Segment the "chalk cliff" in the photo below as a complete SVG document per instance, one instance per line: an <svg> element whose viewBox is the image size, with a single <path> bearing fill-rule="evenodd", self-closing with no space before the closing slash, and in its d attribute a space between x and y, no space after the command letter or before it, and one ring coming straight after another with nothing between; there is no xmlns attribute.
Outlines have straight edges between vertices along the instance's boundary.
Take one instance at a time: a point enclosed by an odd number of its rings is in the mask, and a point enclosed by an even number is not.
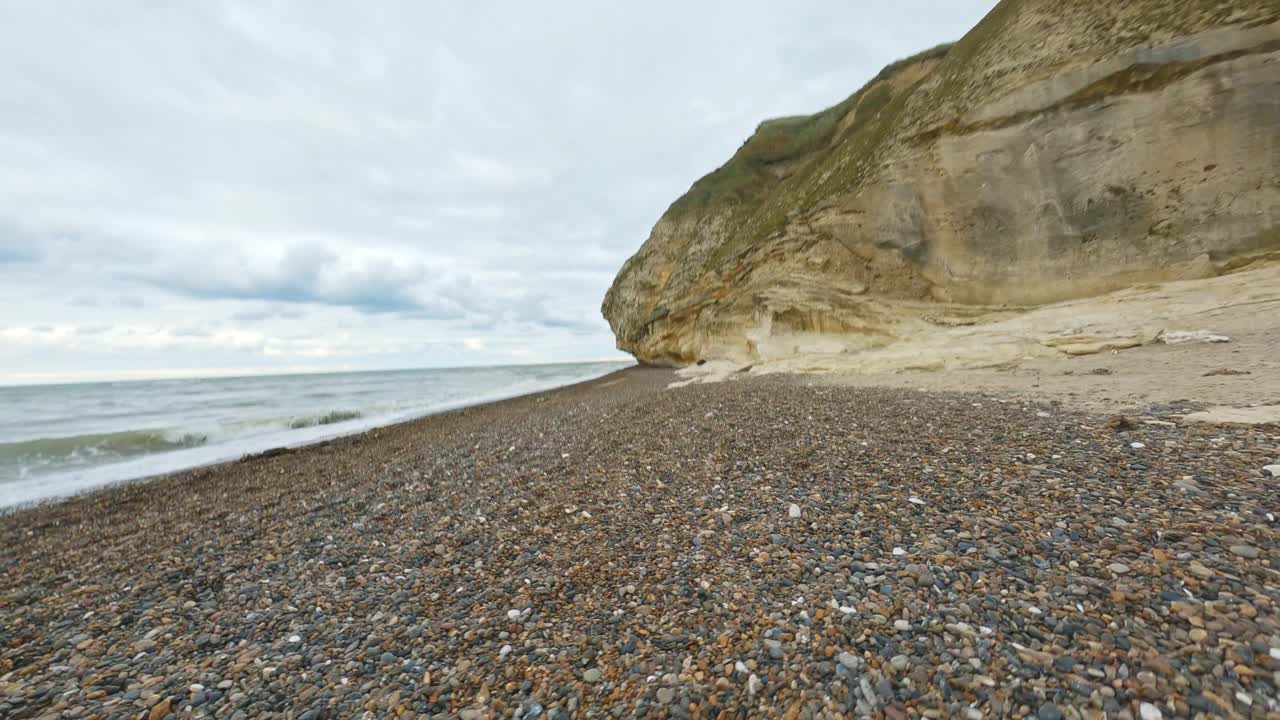
<svg viewBox="0 0 1280 720"><path fill-rule="evenodd" d="M891 345L935 327L969 324L1041 304L1090 296L1147 282L1212 277L1280 251L1280 7L1272 0L1129 0L1101 4L1087 0L1004 0L960 41L894 64L845 101L816 115L765 121L726 164L698 181L667 210L637 254L624 263L601 308L623 349L652 364L685 365L704 359L753 363L809 352L850 353Z"/></svg>

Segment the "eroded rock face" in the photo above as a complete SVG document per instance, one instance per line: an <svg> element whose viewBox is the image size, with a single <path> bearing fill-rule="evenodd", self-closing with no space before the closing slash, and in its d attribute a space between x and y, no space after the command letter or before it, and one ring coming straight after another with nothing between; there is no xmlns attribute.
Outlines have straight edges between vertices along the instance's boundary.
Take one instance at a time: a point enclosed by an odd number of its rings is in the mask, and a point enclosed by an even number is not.
<svg viewBox="0 0 1280 720"><path fill-rule="evenodd" d="M843 103L819 115L765 122L728 164L704 178L670 208L609 290L602 308L622 348L648 363L682 365L702 358L754 362L807 351L846 352L892 344L928 326L921 319L964 324L966 314L1088 296L1145 282L1213 276L1280 249L1280 12L1273 2L1177 3L1132 0L1107 7L1073 0L1006 0L960 42L897 64Z"/></svg>

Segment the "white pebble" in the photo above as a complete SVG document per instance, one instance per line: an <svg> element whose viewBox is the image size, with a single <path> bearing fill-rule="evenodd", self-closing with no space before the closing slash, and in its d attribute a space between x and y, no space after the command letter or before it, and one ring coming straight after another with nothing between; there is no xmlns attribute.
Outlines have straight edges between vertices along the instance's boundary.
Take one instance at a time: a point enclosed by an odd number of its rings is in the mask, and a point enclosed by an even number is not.
<svg viewBox="0 0 1280 720"><path fill-rule="evenodd" d="M505 657L512 652L513 648L510 644L506 644L500 649L499 653L500 657Z"/></svg>
<svg viewBox="0 0 1280 720"><path fill-rule="evenodd" d="M791 519L800 518L802 514L801 508L795 503L791 503L788 510L788 514Z"/></svg>
<svg viewBox="0 0 1280 720"><path fill-rule="evenodd" d="M752 695L754 695L762 689L763 684L756 674L752 673L749 677L747 683L748 692Z"/></svg>
<svg viewBox="0 0 1280 720"><path fill-rule="evenodd" d="M297 643L301 642L301 636L294 634L296 635L292 635L288 638L288 642L293 643Z"/></svg>
<svg viewBox="0 0 1280 720"><path fill-rule="evenodd" d="M1145 447L1145 444L1144 444L1140 442L1134 442L1130 444L1130 446L1135 449L1140 449Z"/></svg>
<svg viewBox="0 0 1280 720"><path fill-rule="evenodd" d="M927 503L918 497L913 496L909 498L909 502L916 505L924 505Z"/></svg>
<svg viewBox="0 0 1280 720"><path fill-rule="evenodd" d="M906 555L907 551L903 548L899 546L894 548L892 552L893 555L898 556Z"/></svg>
<svg viewBox="0 0 1280 720"><path fill-rule="evenodd" d="M1142 702L1140 705L1140 715L1143 720L1161 720L1163 717L1161 710L1153 704L1146 702Z"/></svg>

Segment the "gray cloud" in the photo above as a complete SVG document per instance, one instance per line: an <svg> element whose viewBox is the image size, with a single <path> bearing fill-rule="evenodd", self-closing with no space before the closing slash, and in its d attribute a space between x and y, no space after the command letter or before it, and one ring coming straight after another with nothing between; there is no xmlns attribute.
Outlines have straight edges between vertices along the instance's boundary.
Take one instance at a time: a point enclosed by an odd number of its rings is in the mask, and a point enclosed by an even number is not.
<svg viewBox="0 0 1280 720"><path fill-rule="evenodd" d="M171 267L161 266L160 271L137 275L137 279L177 294L204 299L258 300L271 302L346 306L372 313L433 310L446 317L457 317L461 311L435 299L422 300L414 295L415 287L427 279L428 271L422 264L403 265L387 259L379 259L354 267L342 267L338 252L330 247L314 244L300 244L288 248L277 260L263 263L244 257L213 260L210 266L201 271L194 268L187 272L173 273Z"/></svg>
<svg viewBox="0 0 1280 720"><path fill-rule="evenodd" d="M229 320L238 325L253 325L264 321L276 319L283 320L298 320L305 317L306 313L303 309L285 305L273 304L240 311L232 314Z"/></svg>
<svg viewBox="0 0 1280 720"><path fill-rule="evenodd" d="M38 259L38 255L35 253L33 248L17 247L6 247L0 246L0 265L9 264L30 263Z"/></svg>

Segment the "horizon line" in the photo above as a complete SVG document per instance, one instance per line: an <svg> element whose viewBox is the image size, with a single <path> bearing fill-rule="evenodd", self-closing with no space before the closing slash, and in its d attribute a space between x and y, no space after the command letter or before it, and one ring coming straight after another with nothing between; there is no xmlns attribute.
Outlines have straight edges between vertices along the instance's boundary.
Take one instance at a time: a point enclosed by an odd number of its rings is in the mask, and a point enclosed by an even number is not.
<svg viewBox="0 0 1280 720"><path fill-rule="evenodd" d="M227 368L177 368L153 370L91 371L64 373L12 373L0 376L0 388L13 387L48 386L126 382L141 382L165 380L187 380L285 377L289 376L422 371L429 370L453 370L581 364L636 363L636 359L629 357L590 358L592 359L498 363L486 363L470 365L435 365L383 368L373 368L309 366L290 366L283 368L255 368L249 367Z"/></svg>

